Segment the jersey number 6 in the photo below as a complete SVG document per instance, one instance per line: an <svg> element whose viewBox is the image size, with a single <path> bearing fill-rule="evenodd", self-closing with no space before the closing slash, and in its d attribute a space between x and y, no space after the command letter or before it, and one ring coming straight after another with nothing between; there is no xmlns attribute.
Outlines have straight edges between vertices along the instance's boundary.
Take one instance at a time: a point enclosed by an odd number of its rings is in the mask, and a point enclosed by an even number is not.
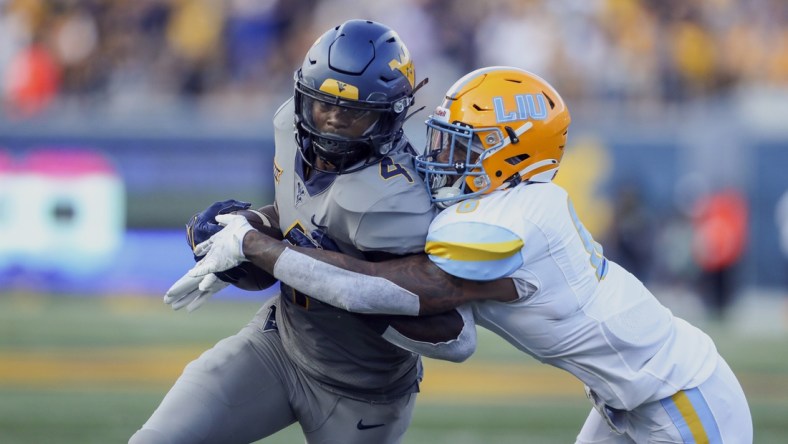
<svg viewBox="0 0 788 444"><path fill-rule="evenodd" d="M568 211L575 227L578 233L586 251L589 255L590 264L594 268L597 280L603 279L607 272L607 261L603 255L603 248L599 243L595 242L590 233L584 226L580 220L571 201L571 199L567 198Z"/></svg>

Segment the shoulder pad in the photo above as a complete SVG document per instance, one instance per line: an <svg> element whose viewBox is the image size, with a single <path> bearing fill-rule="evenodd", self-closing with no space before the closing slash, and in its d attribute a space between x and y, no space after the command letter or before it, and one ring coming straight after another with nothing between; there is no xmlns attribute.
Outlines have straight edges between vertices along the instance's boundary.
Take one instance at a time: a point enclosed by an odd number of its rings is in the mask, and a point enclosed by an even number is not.
<svg viewBox="0 0 788 444"><path fill-rule="evenodd" d="M295 111L294 107L293 98L290 98L280 106L277 110L274 115L273 121L275 129L283 129L292 128L294 124L294 115Z"/></svg>
<svg viewBox="0 0 788 444"><path fill-rule="evenodd" d="M388 156L381 162L353 173L340 175L333 187L342 188L342 193L337 193L337 204L350 211L357 212L375 211L388 212L425 213L432 206L427 189L417 172L411 169L408 163L410 157L405 154L399 156Z"/></svg>
<svg viewBox="0 0 788 444"><path fill-rule="evenodd" d="M479 222L461 222L448 224L429 231L425 251L436 265L447 273L465 279L485 281L506 277L522 266L522 258L520 252L524 244L523 240L515 233L501 226Z"/></svg>
<svg viewBox="0 0 788 444"><path fill-rule="evenodd" d="M348 232L356 247L362 250L381 250L399 254L416 253L422 251L429 226L436 213L422 183L409 183L404 180L386 181L378 176L377 167L370 167L358 172L340 176L333 186L336 206L332 212L332 220L328 224L337 223L348 227Z"/></svg>
<svg viewBox="0 0 788 444"><path fill-rule="evenodd" d="M357 248L363 251L380 250L398 254L408 254L422 251L429 226L435 214L435 210L431 203L427 190L418 174L410 168L408 153L399 153L388 157L379 163L352 173L340 175L332 186L331 192L336 205L332 212L332 220L327 224L337 224L347 227L348 234Z"/></svg>
<svg viewBox="0 0 788 444"><path fill-rule="evenodd" d="M354 236L354 243L357 248L363 251L373 251L377 250L395 254L416 254L422 251L425 244L425 240L433 214L429 211L424 213L406 212L383 212L375 211L365 215L360 221Z"/></svg>

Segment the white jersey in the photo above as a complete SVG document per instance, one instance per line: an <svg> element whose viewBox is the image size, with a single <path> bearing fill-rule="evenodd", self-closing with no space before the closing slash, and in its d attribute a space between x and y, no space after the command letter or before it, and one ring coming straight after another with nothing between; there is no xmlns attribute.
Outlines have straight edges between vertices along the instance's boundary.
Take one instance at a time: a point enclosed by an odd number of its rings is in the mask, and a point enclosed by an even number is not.
<svg viewBox="0 0 788 444"><path fill-rule="evenodd" d="M603 256L601 248L582 225L565 190L552 183L527 183L477 199L463 201L441 212L430 226L426 251L434 263L450 274L472 280L491 280L510 277L515 283L520 298L508 303L489 301L473 303L476 323L500 335L519 349L541 361L572 373L599 395L608 406L629 411L645 402L662 399L682 389L696 387L707 379L717 367L718 355L713 341L699 329L676 317L653 296L636 277Z"/></svg>

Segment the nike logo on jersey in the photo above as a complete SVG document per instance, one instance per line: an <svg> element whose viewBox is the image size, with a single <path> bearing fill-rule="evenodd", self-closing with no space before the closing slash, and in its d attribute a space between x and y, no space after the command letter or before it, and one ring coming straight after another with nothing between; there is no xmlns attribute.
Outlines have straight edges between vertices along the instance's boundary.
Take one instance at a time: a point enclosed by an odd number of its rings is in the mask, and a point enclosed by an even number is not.
<svg viewBox="0 0 788 444"><path fill-rule="evenodd" d="M301 181L297 180L296 179L295 201L293 206L297 208L303 203L306 192L306 189L304 185Z"/></svg>
<svg viewBox="0 0 788 444"><path fill-rule="evenodd" d="M381 427L385 425L384 423L378 424L363 424L363 419L361 419L357 424L357 429L360 430L364 430L376 428Z"/></svg>

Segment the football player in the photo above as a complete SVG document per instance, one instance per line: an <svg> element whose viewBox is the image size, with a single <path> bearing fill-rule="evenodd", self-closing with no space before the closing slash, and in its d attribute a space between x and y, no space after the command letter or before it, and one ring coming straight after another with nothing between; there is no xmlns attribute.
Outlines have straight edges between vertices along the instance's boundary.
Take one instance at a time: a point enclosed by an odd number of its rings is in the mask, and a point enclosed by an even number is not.
<svg viewBox="0 0 788 444"><path fill-rule="evenodd" d="M319 285L328 289L319 295L326 302L355 312L427 315L470 303L476 323L488 328L537 360L567 371L583 382L593 407L577 438L577 443L635 443L658 442L687 443L752 443L753 433L750 409L739 382L706 333L670 313L637 278L604 256L602 248L582 224L566 191L552 182L562 158L571 119L567 106L554 88L538 76L516 68L492 67L471 72L454 84L427 123L429 134L427 151L415 159L417 170L423 175L434 202L444 208L431 224L424 254L377 264L328 252L288 247L251 229L243 218L219 216L227 228L196 248L207 257L190 272L196 277L249 260L300 291L311 292Z"/></svg>
<svg viewBox="0 0 788 444"><path fill-rule="evenodd" d="M459 362L474 352L476 332L471 323L463 330L463 316L470 317L470 311L446 313L424 321L420 318L361 315L338 309L313 298L313 294L282 284L281 295L265 304L250 324L234 336L225 339L189 364L146 424L131 439L131 443L241 443L259 440L298 421L308 442L399 443L410 422L422 370L418 353ZM418 87L408 50L393 29L371 21L351 20L326 32L313 44L296 76L295 93L274 115L275 149L274 166L276 221L286 238L297 245L305 240L302 233L322 228L334 242L334 248L360 259L384 260L421 251L435 211L422 180L412 166L412 148L401 130ZM224 285L213 275L198 279L181 279L166 293L165 303L192 309ZM215 204L190 223L190 235L195 239L206 236L218 213L249 206L230 201Z"/></svg>

